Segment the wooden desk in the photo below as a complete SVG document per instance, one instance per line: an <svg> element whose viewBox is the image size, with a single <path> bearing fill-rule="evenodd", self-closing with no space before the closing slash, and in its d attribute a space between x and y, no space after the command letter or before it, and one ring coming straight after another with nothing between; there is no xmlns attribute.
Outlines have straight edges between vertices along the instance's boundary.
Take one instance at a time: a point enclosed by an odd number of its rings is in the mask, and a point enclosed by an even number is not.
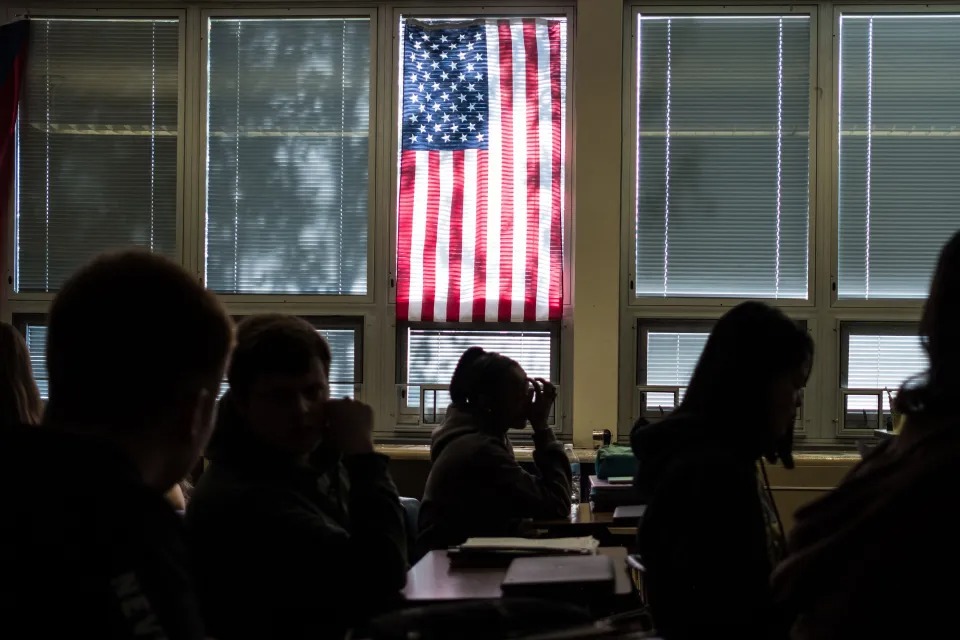
<svg viewBox="0 0 960 640"><path fill-rule="evenodd" d="M612 536L621 536L636 537L638 527L634 524L614 524L613 512L594 512L588 502L582 502L578 507L568 518L551 520L533 521L530 526L532 537L551 536L549 537L591 535L606 534Z"/></svg>
<svg viewBox="0 0 960 640"><path fill-rule="evenodd" d="M446 551L431 551L414 566L407 574L407 584L402 593L409 602L438 602L462 600L497 599L502 597L501 584L506 572L506 568L452 568ZM614 561L616 578L615 591L616 596L629 596L632 592L632 585L627 571L626 560L626 549L619 547L604 547L599 550L600 554L611 557Z"/></svg>

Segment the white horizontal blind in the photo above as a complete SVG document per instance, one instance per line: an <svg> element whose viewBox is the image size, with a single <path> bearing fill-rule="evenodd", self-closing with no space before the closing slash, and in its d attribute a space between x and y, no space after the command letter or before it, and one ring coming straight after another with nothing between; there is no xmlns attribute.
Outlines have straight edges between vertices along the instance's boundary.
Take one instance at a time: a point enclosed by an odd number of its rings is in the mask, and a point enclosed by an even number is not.
<svg viewBox="0 0 960 640"><path fill-rule="evenodd" d="M206 274L208 287L223 293L269 293L359 295L367 293L368 181L371 55L369 19L212 19L209 26L207 115Z"/></svg>
<svg viewBox="0 0 960 640"><path fill-rule="evenodd" d="M316 329L326 339L331 351L331 366L328 381L331 398L355 398L355 386L358 382L357 377L355 351L357 339L357 332L353 329ZM220 386L218 398L223 396L230 387L225 377Z"/></svg>
<svg viewBox="0 0 960 640"><path fill-rule="evenodd" d="M354 329L337 329L318 329L319 333L324 336L330 346L332 358L329 378L331 398L355 397L356 371L355 348L357 336ZM42 397L46 400L48 396L48 380L45 356L47 341L47 326L40 324L27 324L26 329L26 341L35 378ZM225 379L219 387L218 399L230 388Z"/></svg>
<svg viewBox="0 0 960 640"><path fill-rule="evenodd" d="M841 15L840 62L839 271L838 294L842 299L925 298L940 247L960 226L960 180L960 73L960 15L896 15L862 16Z"/></svg>
<svg viewBox="0 0 960 640"><path fill-rule="evenodd" d="M136 245L171 257L176 255L178 106L179 102L179 27L178 20L32 19L27 71L18 130L16 291L54 291L80 265L104 250Z"/></svg>
<svg viewBox="0 0 960 640"><path fill-rule="evenodd" d="M552 348L551 332L547 331L506 331L484 330L420 329L410 328L407 337L407 407L419 407L420 397L420 384L430 384L445 385L449 384L456 365L463 353L470 347L478 346L514 359L526 372L528 377L551 380ZM445 408L450 402L449 394L440 394L437 400L437 408Z"/></svg>
<svg viewBox="0 0 960 640"><path fill-rule="evenodd" d="M894 394L904 381L924 371L927 366L927 358L916 335L890 335L850 334L849 339L845 386L849 388L874 389L890 389ZM875 396L848 396L847 410L860 411L876 411L877 404ZM889 410L889 401L885 393L882 401L884 410Z"/></svg>
<svg viewBox="0 0 960 640"><path fill-rule="evenodd" d="M647 333L646 348L646 385L656 385L677 386L681 387L681 400L709 336L707 332L651 332ZM647 394L646 407L647 411L669 411L673 409L674 398L672 393L651 392Z"/></svg>
<svg viewBox="0 0 960 640"><path fill-rule="evenodd" d="M48 397L48 377L45 356L47 337L47 326L35 324L28 324L25 329L25 338L28 350L33 374L41 396L45 401Z"/></svg>
<svg viewBox="0 0 960 640"><path fill-rule="evenodd" d="M707 16L657 17L640 16L638 30L636 260L636 296L703 296L775 298L805 298L807 294L809 194L810 98L810 18L797 16Z"/></svg>

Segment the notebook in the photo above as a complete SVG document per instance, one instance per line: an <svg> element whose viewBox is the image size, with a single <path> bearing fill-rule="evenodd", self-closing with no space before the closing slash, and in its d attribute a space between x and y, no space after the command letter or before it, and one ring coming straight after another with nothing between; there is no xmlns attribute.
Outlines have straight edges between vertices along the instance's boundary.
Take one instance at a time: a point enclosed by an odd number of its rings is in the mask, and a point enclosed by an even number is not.
<svg viewBox="0 0 960 640"><path fill-rule="evenodd" d="M536 539L516 538L470 538L460 546L448 549L448 557L453 567L508 567L513 560L530 556L563 555L581 556L596 554L599 544L597 540L589 536L577 538Z"/></svg>
<svg viewBox="0 0 960 640"><path fill-rule="evenodd" d="M615 577L613 561L610 557L602 555L590 555L588 556L555 556L518 558L511 563L501 586L504 595L581 601L587 599L599 598L613 595L615 587Z"/></svg>
<svg viewBox="0 0 960 640"><path fill-rule="evenodd" d="M636 524L643 519L646 509L646 505L631 505L627 506L617 506L613 515L613 521L616 523L625 523Z"/></svg>
<svg viewBox="0 0 960 640"><path fill-rule="evenodd" d="M517 538L509 537L497 538L493 537L485 538L480 537L468 539L458 548L462 551L480 551L484 550L495 551L523 551L536 552L544 554L595 554L599 546L599 542L591 536L575 537L544 539Z"/></svg>

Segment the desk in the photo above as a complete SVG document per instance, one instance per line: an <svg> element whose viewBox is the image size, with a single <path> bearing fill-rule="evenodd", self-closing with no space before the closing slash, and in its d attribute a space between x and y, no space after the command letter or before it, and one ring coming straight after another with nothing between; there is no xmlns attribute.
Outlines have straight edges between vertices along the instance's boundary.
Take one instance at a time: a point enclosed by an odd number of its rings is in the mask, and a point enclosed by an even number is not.
<svg viewBox="0 0 960 640"><path fill-rule="evenodd" d="M582 502L578 507L568 518L548 520L540 520L532 522L530 526L532 538L545 536L554 537L578 536L595 535L603 544L606 536L623 536L636 538L638 528L636 524L614 524L613 512L594 512L588 502Z"/></svg>
<svg viewBox="0 0 960 640"><path fill-rule="evenodd" d="M407 584L402 593L406 599L413 602L437 602L463 600L492 599L499 599L502 595L500 586L506 573L506 568L451 568L447 551L430 551L407 573ZM632 592L632 586L626 567L626 549L619 547L604 547L599 550L600 554L610 557L614 560L616 580L615 591L616 596L629 596Z"/></svg>

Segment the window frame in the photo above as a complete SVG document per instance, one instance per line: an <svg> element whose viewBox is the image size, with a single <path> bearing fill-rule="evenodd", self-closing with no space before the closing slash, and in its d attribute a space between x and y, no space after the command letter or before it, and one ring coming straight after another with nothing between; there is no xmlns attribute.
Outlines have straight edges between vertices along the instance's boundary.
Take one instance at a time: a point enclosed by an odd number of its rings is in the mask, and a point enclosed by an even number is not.
<svg viewBox="0 0 960 640"><path fill-rule="evenodd" d="M720 317L715 314L711 316L655 317L635 316L629 329L633 336L634 346L632 358L621 358L632 360L630 389L621 391L621 411L620 428L621 440L628 436L635 420L642 417L654 423L670 415L671 411L660 415L643 410L642 386L641 377L646 371L646 336L651 332L710 333ZM806 440L808 436L816 437L816 433L807 426L813 423L812 417L817 405L811 402L811 396L815 397L815 367L804 391L802 404L797 413L794 434L795 440L799 442ZM815 335L815 321L790 315L791 319L812 337ZM621 372L626 368L621 364ZM624 408L628 412L624 418Z"/></svg>
<svg viewBox="0 0 960 640"><path fill-rule="evenodd" d="M845 383L848 377L849 369L849 343L851 335L863 335L918 336L918 322L873 320L867 321L842 321L838 323L838 333L840 345L837 388L839 415L838 432L838 437L851 437L860 438L872 436L875 429L884 429L884 418L890 415L890 411L883 411L879 417L877 426L865 428L847 427L849 413L846 408L844 397L851 389L861 389L848 387ZM849 394L856 396L862 396L867 394Z"/></svg>
<svg viewBox="0 0 960 640"><path fill-rule="evenodd" d="M188 258L190 242L188 229L185 222L188 209L186 183L188 178L187 163L187 136L190 128L187 122L188 93L187 34L187 10L166 8L146 9L141 8L121 9L117 8L103 9L91 8L88 4L75 7L64 2L62 7L42 5L35 7L11 7L6 10L6 17L11 20L19 18L60 19L106 19L117 18L140 19L176 19L178 23L178 75L177 180L175 234L176 240L173 259L183 266ZM2 259L5 275L0 292L1 307L14 306L13 314L20 313L21 303L43 302L49 304L57 294L44 292L16 292L14 284L16 277L16 259L19 241L17 230L20 162L19 138L15 141L14 180L6 210L10 212L3 224L5 254Z"/></svg>
<svg viewBox="0 0 960 640"><path fill-rule="evenodd" d="M563 317L568 318L572 312L570 301L572 286L572 243L573 207L574 142L572 129L574 108L574 63L575 6L568 1L561 4L545 5L531 4L520 6L491 3L474 4L469 0L453 6L433 5L391 6L389 24L391 45L385 66L391 75L384 85L387 89L384 103L389 105L389 123L385 127L390 147L387 166L390 198L388 207L390 247L387 275L389 305L396 305L397 255L397 211L399 199L399 171L400 121L402 111L397 80L402 72L403 61L400 52L400 21L402 17L466 19L499 16L517 18L522 17L565 18L567 33L566 103L562 106L564 121L564 204L562 237L563 249L562 289L563 293Z"/></svg>
<svg viewBox="0 0 960 640"><path fill-rule="evenodd" d="M565 367L562 361L563 327L556 321L529 323L475 323L397 322L396 360L397 364L393 398L396 415L397 431L407 433L429 432L433 425L420 425L420 414L422 409L413 410L407 404L401 389L407 385L406 376L408 345L407 341L408 331L412 329L464 331L501 331L505 332L544 331L550 333L550 360L551 378L558 387L558 395L554 407L555 420L552 426L558 434L570 434L570 401L572 394L564 392L563 385Z"/></svg>
<svg viewBox="0 0 960 640"><path fill-rule="evenodd" d="M831 120L829 144L831 177L829 211L831 215L830 271L831 275L831 307L846 310L889 310L895 313L904 310L920 310L926 298L910 299L876 298L870 299L840 298L838 292L840 251L839 240L839 183L840 141L839 122L841 91L841 75L840 71L841 55L841 16L846 15L955 14L960 18L960 5L952 4L939 5L925 4L912 5L875 3L867 5L859 4L831 4L832 60L830 85L832 93L830 106ZM839 415L844 413L841 403Z"/></svg>
<svg viewBox="0 0 960 640"><path fill-rule="evenodd" d="M636 268L636 206L638 179L637 171L638 111L639 84L638 79L638 24L640 16L714 17L804 15L810 19L810 80L808 174L807 291L805 299L778 298L761 298L764 302L786 308L810 308L816 305L816 282L820 266L816 259L816 240L818 232L818 194L816 189L818 170L818 134L821 124L821 114L818 110L820 68L818 34L819 5L815 2L805 4L696 6L653 2L630 3L625 7L624 42L625 51L623 89L623 122L621 218L622 306L636 311L640 308L705 307L726 308L752 298L746 296L730 297L686 296L635 296Z"/></svg>
<svg viewBox="0 0 960 640"><path fill-rule="evenodd" d="M390 317L393 330L388 337L393 366L384 372L381 400L382 415L394 422L396 427L384 429L384 437L402 441L429 436L429 429L406 423L407 418L401 410L399 392L385 392L391 383L396 389L406 372L405 326L410 324L396 319L397 211L399 195L399 123L401 111L398 79L402 65L400 50L400 18L482 18L491 16L565 18L567 34L566 102L563 106L565 163L564 168L563 257L563 310L561 320L548 323L557 337L552 340L552 365L559 368L557 409L560 413L558 432L565 439L572 438L573 335L572 272L575 142L573 119L575 112L575 67L576 4L571 0L550 4L533 1L518 5L499 0L480 4L472 0L466 0L455 6L393 3L385 9L388 15L382 26L383 43L390 42L381 55L381 81L384 95L380 98L388 121L382 128L384 152L380 167L382 180L389 186L382 191L381 212L386 216L387 242L384 254L388 259L385 271L387 288L386 312ZM510 330L530 329L544 323L439 323L466 330L497 326ZM434 325L438 323L413 323L419 325Z"/></svg>
<svg viewBox="0 0 960 640"><path fill-rule="evenodd" d="M195 269L202 282L206 282L207 172L207 133L208 121L209 61L208 26L212 19L273 19L277 20L359 18L370 20L370 78L368 149L368 179L366 293L361 295L274 293L215 293L222 300L236 302L285 302L290 299L321 304L369 304L375 302L377 283L375 259L377 238L378 180L377 167L378 163L380 118L378 117L379 43L378 12L376 8L366 7L353 8L349 6L316 8L206 8L199 11L198 19L200 59L198 100L192 105L198 108L194 159L200 159L200 165L191 172L194 184L196 215L193 220Z"/></svg>

